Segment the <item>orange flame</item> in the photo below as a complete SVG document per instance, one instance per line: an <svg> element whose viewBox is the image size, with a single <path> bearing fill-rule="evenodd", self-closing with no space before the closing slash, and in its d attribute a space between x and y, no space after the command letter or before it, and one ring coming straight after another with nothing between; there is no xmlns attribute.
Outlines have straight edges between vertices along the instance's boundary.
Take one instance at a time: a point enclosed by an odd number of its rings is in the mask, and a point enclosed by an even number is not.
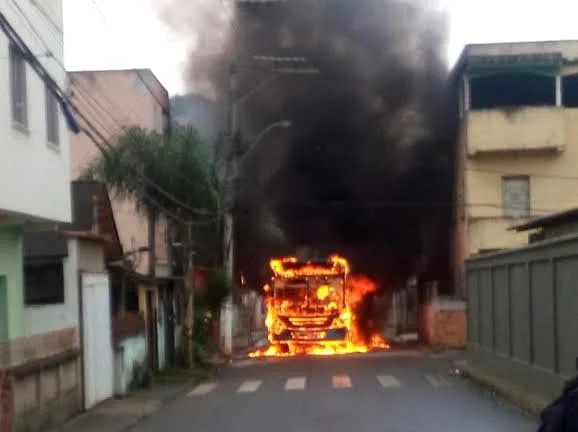
<svg viewBox="0 0 578 432"><path fill-rule="evenodd" d="M298 262L297 258L293 257L277 258L270 260L270 266L275 275L281 277L290 278L298 276L318 276L329 275L348 274L350 270L348 262L346 259L337 255L332 255L329 259L330 266L326 266L310 263L294 268L287 268L286 264Z"/></svg>
<svg viewBox="0 0 578 432"><path fill-rule="evenodd" d="M265 323L268 329L270 346L268 348L255 351L249 354L250 357L310 355L319 356L327 356L354 353L364 353L376 349L386 349L390 347L380 333L371 334L369 340L363 337L355 311L365 296L377 291L377 285L367 277L358 275L352 275L347 278L345 289L345 305L334 324L335 328L346 328L349 336L343 341L327 341L311 344L307 343L289 342L281 344L275 344L273 334L280 334L284 329L284 324L277 316L272 297L267 298L267 313ZM349 264L345 258L334 255L329 259L329 266L323 266L307 263L302 266L286 266L287 263L298 263L297 259L293 257L270 260L271 269L277 277L288 278L299 276L347 275L350 271ZM328 297L329 287L322 284L317 290L315 294L319 300L323 301ZM306 319L307 315L292 312L288 317L295 320ZM326 310L338 310L336 302L329 302ZM284 301L282 306L290 306Z"/></svg>

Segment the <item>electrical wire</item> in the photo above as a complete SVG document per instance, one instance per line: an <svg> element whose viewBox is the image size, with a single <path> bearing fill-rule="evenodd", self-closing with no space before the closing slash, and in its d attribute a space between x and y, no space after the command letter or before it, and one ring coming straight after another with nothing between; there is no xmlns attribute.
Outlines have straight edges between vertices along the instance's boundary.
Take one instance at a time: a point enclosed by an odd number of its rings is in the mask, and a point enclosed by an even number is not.
<svg viewBox="0 0 578 432"><path fill-rule="evenodd" d="M58 85L30 50L30 49L16 32L4 15L0 12L0 27L10 40L17 45L23 53L26 60L37 73L61 103L64 103L71 107L78 116L91 131L91 139L95 144L99 143L105 146L99 145L99 150L106 152L105 148L112 149L114 148L102 134L78 107L66 94ZM130 168L143 182L173 203L193 214L200 215L211 215L207 211L193 208L171 194L142 173L135 167L127 164L127 168ZM87 133L86 127L82 132Z"/></svg>
<svg viewBox="0 0 578 432"><path fill-rule="evenodd" d="M103 21L106 25L109 25L108 21L105 15L100 7L96 1L97 0L90 0L94 7L101 17Z"/></svg>
<svg viewBox="0 0 578 432"><path fill-rule="evenodd" d="M86 103L95 113L98 118L97 111L91 101L96 103L100 109L108 115L114 123L116 123L119 129L125 131L128 129L126 126L122 125L111 115L109 111L97 102L95 98L84 92L81 87L77 87L77 90L80 90L79 95L84 99ZM172 174L176 176L183 181L192 185L193 183L190 178L178 171L173 171ZM116 131L112 133L104 126L100 123L99 125L103 131L111 136L119 131ZM197 184L193 184L196 186L199 186ZM213 220L216 218L212 218Z"/></svg>
<svg viewBox="0 0 578 432"><path fill-rule="evenodd" d="M52 50L47 44L44 39L36 28L32 23L30 19L16 0L11 0L11 2L26 22L29 29L36 37L44 47L47 52L49 57L55 61L62 69L64 72L66 69L62 61L61 61L54 55Z"/></svg>
<svg viewBox="0 0 578 432"><path fill-rule="evenodd" d="M46 10L38 4L37 0L29 0L30 3L47 19L54 29L56 33L60 35L62 39L63 37L63 29L57 24ZM61 43L63 42L59 41L57 42Z"/></svg>
<svg viewBox="0 0 578 432"><path fill-rule="evenodd" d="M539 173L523 172L521 170L518 172L507 171L495 169L477 168L466 168L466 171L482 172L500 174L504 176L518 176L522 175L530 177L551 179L568 180L578 180L578 176L566 175L544 174Z"/></svg>
<svg viewBox="0 0 578 432"><path fill-rule="evenodd" d="M140 69L133 69L139 79L151 95L157 102L163 111L165 103L158 97L154 91L149 85L145 78L142 77ZM101 17L104 24L114 31L113 26L106 16L103 10L100 6L96 0L90 0Z"/></svg>
<svg viewBox="0 0 578 432"><path fill-rule="evenodd" d="M96 111L92 102L99 107L99 109L106 113L111 120L117 125L118 129L111 134L104 126L103 129L105 131L111 136L121 130L126 131L128 128L117 120L115 116L111 114L109 110L96 100L96 98L85 88L81 86L79 82L75 81L74 84L76 90L80 90L80 95L85 101L93 110L96 114ZM174 171L171 173L181 180L191 185L198 186L197 184L192 182L190 178L178 171ZM110 105L114 105L118 110L122 110L119 106L114 103L107 98L105 99L109 101ZM137 114L132 111L131 112L136 118ZM107 97L104 94L103 97Z"/></svg>

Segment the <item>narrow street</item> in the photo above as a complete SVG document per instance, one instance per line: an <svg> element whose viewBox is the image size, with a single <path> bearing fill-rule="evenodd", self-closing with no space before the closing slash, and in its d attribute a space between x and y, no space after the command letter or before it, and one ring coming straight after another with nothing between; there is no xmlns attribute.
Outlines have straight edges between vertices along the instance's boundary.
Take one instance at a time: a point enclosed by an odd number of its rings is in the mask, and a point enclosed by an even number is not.
<svg viewBox="0 0 578 432"><path fill-rule="evenodd" d="M368 432L523 432L536 430L536 424L523 413L472 384L468 380L452 374L448 359L436 358L418 351L389 352L338 358L287 359L246 361L235 364L223 372L215 382L200 385L138 425L134 430L140 432L175 431L204 431L227 432L233 431L318 432L349 432L353 431Z"/></svg>

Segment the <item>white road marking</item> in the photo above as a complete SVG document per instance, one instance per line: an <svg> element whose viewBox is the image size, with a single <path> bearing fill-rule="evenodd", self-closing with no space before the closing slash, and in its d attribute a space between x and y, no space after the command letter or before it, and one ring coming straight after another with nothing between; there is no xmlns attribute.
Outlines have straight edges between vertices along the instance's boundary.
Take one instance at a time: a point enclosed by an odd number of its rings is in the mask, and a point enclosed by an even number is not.
<svg viewBox="0 0 578 432"><path fill-rule="evenodd" d="M286 391L297 390L304 390L306 385L306 378L304 377L299 377L295 378L291 378L286 381L285 388Z"/></svg>
<svg viewBox="0 0 578 432"><path fill-rule="evenodd" d="M204 383L206 384L201 384L192 390L188 395L190 397L200 396L205 395L211 392L216 389L216 384L214 383Z"/></svg>
<svg viewBox="0 0 578 432"><path fill-rule="evenodd" d="M351 388L352 386L351 380L349 376L333 376L332 379L332 383L334 388Z"/></svg>
<svg viewBox="0 0 578 432"><path fill-rule="evenodd" d="M383 376L377 376L377 379L382 386L386 388L393 387L400 387L401 385L398 379L393 376L389 375L385 375Z"/></svg>
<svg viewBox="0 0 578 432"><path fill-rule="evenodd" d="M432 387L449 387L450 383L442 377L440 376L426 375L425 377L426 379Z"/></svg>
<svg viewBox="0 0 578 432"><path fill-rule="evenodd" d="M239 393L252 393L256 391L257 391L260 386L262 381L246 381L241 384L237 391Z"/></svg>

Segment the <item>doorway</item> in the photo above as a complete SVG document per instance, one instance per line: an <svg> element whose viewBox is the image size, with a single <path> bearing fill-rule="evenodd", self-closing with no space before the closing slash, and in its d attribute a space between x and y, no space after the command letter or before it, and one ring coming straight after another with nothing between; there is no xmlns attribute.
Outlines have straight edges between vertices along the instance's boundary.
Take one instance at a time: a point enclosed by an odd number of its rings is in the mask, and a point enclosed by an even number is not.
<svg viewBox="0 0 578 432"><path fill-rule="evenodd" d="M149 344L149 366L152 371L156 371L158 368L158 347L156 323L157 321L156 309L154 303L154 294L152 290L146 290L146 306L147 328L147 332Z"/></svg>
<svg viewBox="0 0 578 432"><path fill-rule="evenodd" d="M8 340L8 302L7 281L5 276L0 276L0 341L4 341Z"/></svg>

